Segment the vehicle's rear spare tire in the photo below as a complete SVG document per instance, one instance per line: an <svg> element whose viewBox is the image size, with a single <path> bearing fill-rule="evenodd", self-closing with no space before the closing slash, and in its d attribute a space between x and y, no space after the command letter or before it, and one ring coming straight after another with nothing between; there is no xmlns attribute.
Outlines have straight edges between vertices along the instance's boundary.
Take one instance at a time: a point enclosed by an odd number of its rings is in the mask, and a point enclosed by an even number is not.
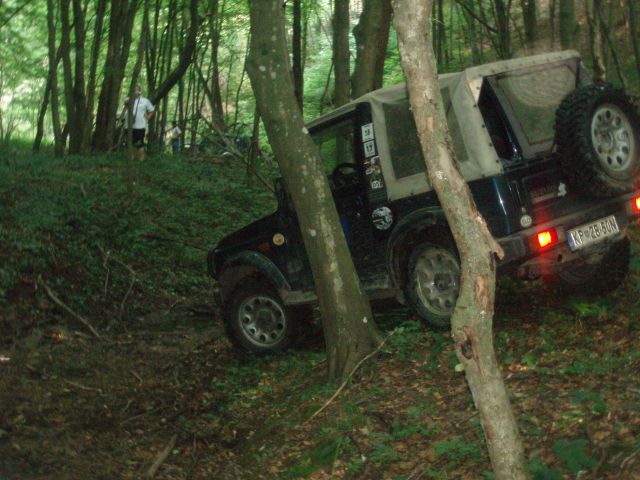
<svg viewBox="0 0 640 480"><path fill-rule="evenodd" d="M640 116L625 91L606 85L591 85L577 88L564 99L556 114L556 145L562 170L567 181L576 191L590 196L605 197L620 195L640 186Z"/></svg>
<svg viewBox="0 0 640 480"><path fill-rule="evenodd" d="M611 246L601 259L593 263L583 263L575 262L567 264L560 272L544 277L545 283L559 293L569 294L600 295L608 293L619 287L625 279L629 271L630 253L630 241L626 237Z"/></svg>

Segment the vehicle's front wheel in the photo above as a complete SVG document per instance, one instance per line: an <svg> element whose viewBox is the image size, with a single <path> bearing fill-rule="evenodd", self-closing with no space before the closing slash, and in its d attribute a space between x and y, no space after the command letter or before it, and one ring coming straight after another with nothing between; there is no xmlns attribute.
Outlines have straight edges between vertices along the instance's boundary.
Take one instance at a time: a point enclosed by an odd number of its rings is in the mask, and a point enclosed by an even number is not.
<svg viewBox="0 0 640 480"><path fill-rule="evenodd" d="M629 271L630 251L630 242L627 237L612 245L599 261L592 263L569 263L558 273L544 277L545 283L559 293L572 294L595 295L608 293L618 288L623 282Z"/></svg>
<svg viewBox="0 0 640 480"><path fill-rule="evenodd" d="M234 344L246 350L258 353L265 353L283 350L290 344L292 335L292 317L291 313L274 290L269 286L252 281L238 287L231 295L225 306L224 319L227 332Z"/></svg>
<svg viewBox="0 0 640 480"><path fill-rule="evenodd" d="M459 294L460 282L460 261L454 248L450 246L439 245L434 243L422 243L415 248L410 257L407 270L408 274L406 296L410 305L420 318L434 326L441 328L448 327Z"/></svg>

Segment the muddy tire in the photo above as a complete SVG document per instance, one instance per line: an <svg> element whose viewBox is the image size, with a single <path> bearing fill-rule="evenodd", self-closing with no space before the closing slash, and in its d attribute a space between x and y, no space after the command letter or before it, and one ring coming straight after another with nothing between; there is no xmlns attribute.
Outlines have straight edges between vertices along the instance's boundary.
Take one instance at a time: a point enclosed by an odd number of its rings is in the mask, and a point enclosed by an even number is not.
<svg viewBox="0 0 640 480"><path fill-rule="evenodd" d="M225 305L224 312L224 320L227 333L234 345L248 351L256 353L267 353L281 351L290 345L293 331L292 312L283 303L276 291L268 285L252 280L234 290Z"/></svg>
<svg viewBox="0 0 640 480"><path fill-rule="evenodd" d="M629 271L630 251L630 242L627 237L612 245L599 262L591 264L574 262L566 265L564 269L558 273L544 277L545 283L555 291L562 294L578 294L592 296L606 294L618 288L624 281Z"/></svg>
<svg viewBox="0 0 640 480"><path fill-rule="evenodd" d="M438 328L444 328L449 327L451 317L458 297L460 284L460 260L454 247L449 244L439 244L426 242L415 247L409 259L407 273L406 297L410 306L421 319Z"/></svg>
<svg viewBox="0 0 640 480"><path fill-rule="evenodd" d="M556 122L555 126L557 151L562 169L567 182L577 192L591 196L604 197L616 196L631 191L640 184L640 117L635 107L624 91L608 85L591 85L577 88L563 100L556 114Z"/></svg>

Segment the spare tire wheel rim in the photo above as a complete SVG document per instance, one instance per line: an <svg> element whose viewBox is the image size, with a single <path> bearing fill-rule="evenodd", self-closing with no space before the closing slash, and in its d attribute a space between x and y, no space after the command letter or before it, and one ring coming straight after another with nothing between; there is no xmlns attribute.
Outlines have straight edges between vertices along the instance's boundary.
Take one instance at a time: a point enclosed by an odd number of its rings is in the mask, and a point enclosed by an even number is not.
<svg viewBox="0 0 640 480"><path fill-rule="evenodd" d="M430 248L420 255L415 267L416 283L416 294L426 309L439 316L450 316L453 312L459 292L460 267L457 258L450 252L444 249L436 248Z"/></svg>
<svg viewBox="0 0 640 480"><path fill-rule="evenodd" d="M258 346L273 346L283 339L286 329L286 317L283 308L273 299L267 296L257 295L246 298L240 305L238 312L238 321L243 332L248 340Z"/></svg>
<svg viewBox="0 0 640 480"><path fill-rule="evenodd" d="M613 177L622 178L627 178L628 172L636 161L636 141L632 125L628 117L618 106L607 103L599 106L594 113L591 124L591 133L592 143L596 154L605 172Z"/></svg>

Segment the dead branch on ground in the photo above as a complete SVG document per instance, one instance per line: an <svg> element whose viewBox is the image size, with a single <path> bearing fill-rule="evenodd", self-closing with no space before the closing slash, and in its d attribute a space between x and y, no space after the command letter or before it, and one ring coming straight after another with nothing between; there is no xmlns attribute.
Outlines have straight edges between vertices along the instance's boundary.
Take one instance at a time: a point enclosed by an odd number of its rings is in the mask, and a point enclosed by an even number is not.
<svg viewBox="0 0 640 480"><path fill-rule="evenodd" d="M87 327L96 338L100 339L102 338L96 329L92 326L90 322L72 309L60 300L59 298L40 276L37 281L44 289L47 294L52 301L61 308L83 324L83 325Z"/></svg>

